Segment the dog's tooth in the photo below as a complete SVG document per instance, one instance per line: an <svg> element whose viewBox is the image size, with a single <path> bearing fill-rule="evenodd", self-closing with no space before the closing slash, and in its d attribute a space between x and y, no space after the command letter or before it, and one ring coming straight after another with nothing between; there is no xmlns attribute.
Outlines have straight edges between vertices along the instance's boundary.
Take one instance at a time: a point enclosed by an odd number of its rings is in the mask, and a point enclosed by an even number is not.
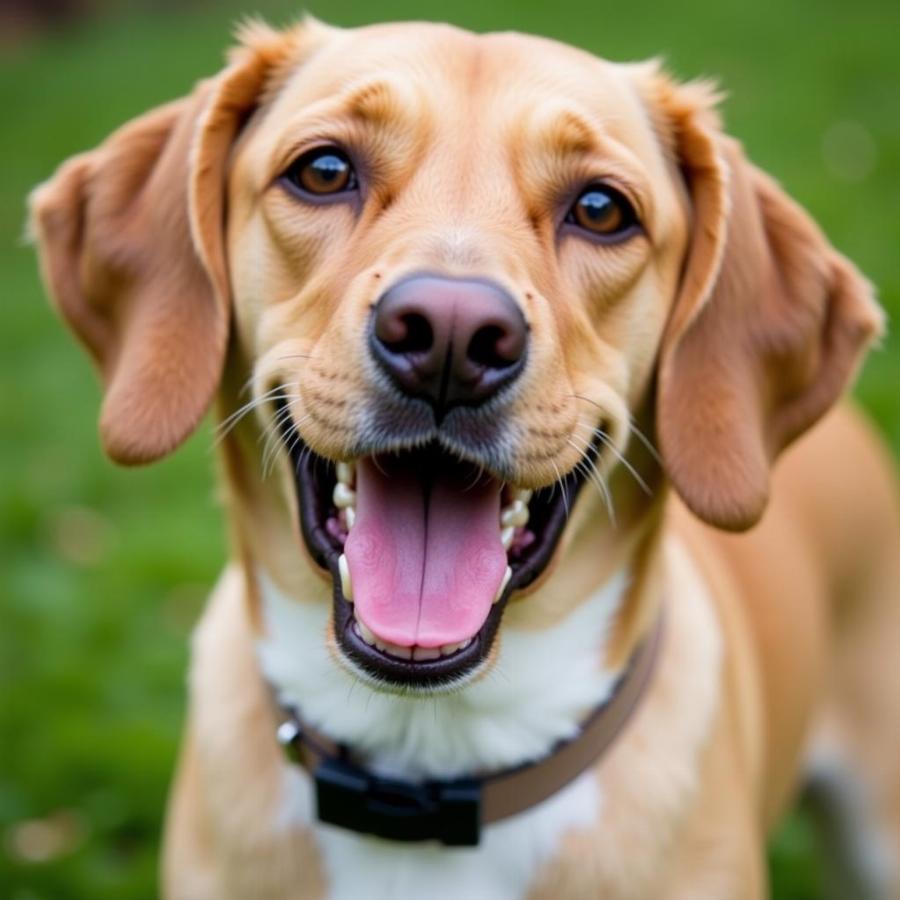
<svg viewBox="0 0 900 900"><path fill-rule="evenodd" d="M353 603L353 598L351 576L348 562L345 554L341 554L338 561L341 584L341 588L344 598L349 602Z"/></svg>
<svg viewBox="0 0 900 900"><path fill-rule="evenodd" d="M513 541L515 533L515 528L511 526L502 529L500 535L502 544L505 550L509 549Z"/></svg>
<svg viewBox="0 0 900 900"><path fill-rule="evenodd" d="M355 492L343 482L337 481L333 491L333 502L338 509L343 509L355 506L356 498Z"/></svg>
<svg viewBox="0 0 900 900"><path fill-rule="evenodd" d="M413 650L412 658L417 661L424 661L433 660L439 658L441 654L440 647L435 647L429 648L416 646Z"/></svg>
<svg viewBox="0 0 900 900"><path fill-rule="evenodd" d="M526 505L529 503L533 495L533 491L530 489L519 489L513 494L513 499Z"/></svg>
<svg viewBox="0 0 900 900"><path fill-rule="evenodd" d="M346 527L348 531L352 528L355 522L356 514L354 507L346 507L343 511Z"/></svg>
<svg viewBox="0 0 900 900"><path fill-rule="evenodd" d="M494 598L493 603L499 602L512 576L512 571L510 566L507 566L502 580Z"/></svg>
<svg viewBox="0 0 900 900"><path fill-rule="evenodd" d="M355 475L355 467L353 463L338 462L336 466L337 481L349 487L353 486Z"/></svg>
<svg viewBox="0 0 900 900"><path fill-rule="evenodd" d="M442 656L449 656L466 648L472 644L474 640L473 636L461 642L443 645L439 648Z"/></svg>
<svg viewBox="0 0 900 900"><path fill-rule="evenodd" d="M397 645L389 642L385 642L383 650L390 655L403 659L410 660L413 658L413 647Z"/></svg>
<svg viewBox="0 0 900 900"><path fill-rule="evenodd" d="M529 517L528 507L520 500L516 500L504 509L501 514L501 525L504 527L523 527L528 523Z"/></svg>
<svg viewBox="0 0 900 900"><path fill-rule="evenodd" d="M357 622L361 638L369 645L374 646L376 642L374 634L362 621L357 619Z"/></svg>

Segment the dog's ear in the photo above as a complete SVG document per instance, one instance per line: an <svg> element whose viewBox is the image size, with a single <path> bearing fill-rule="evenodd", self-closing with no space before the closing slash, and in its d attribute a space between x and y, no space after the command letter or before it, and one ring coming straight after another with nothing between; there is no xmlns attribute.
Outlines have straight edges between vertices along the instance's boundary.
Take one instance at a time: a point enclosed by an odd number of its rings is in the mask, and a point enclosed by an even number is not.
<svg viewBox="0 0 900 900"><path fill-rule="evenodd" d="M271 89L272 71L295 62L310 31L325 30L316 23L305 24L283 34L254 23L244 29L244 45L232 54L230 65L214 78L199 84L191 95L147 113L114 132L100 147L66 161L52 178L34 191L30 199L31 231L37 241L44 280L59 309L97 363L106 389L99 428L106 452L117 462L132 464L153 461L175 449L194 430L209 405L220 379L228 336L230 293L224 241L226 163L232 144L265 89Z"/></svg>
<svg viewBox="0 0 900 900"><path fill-rule="evenodd" d="M679 86L658 74L651 80L658 126L684 177L690 198L692 226L687 258L660 352L657 387L657 431L664 464L672 483L688 507L704 521L729 530L742 530L758 522L767 504L770 466L778 453L824 414L851 381L866 346L880 331L884 321L867 282L850 262L834 250L809 216L771 179L747 161L738 143L720 133L711 91L700 85Z"/></svg>

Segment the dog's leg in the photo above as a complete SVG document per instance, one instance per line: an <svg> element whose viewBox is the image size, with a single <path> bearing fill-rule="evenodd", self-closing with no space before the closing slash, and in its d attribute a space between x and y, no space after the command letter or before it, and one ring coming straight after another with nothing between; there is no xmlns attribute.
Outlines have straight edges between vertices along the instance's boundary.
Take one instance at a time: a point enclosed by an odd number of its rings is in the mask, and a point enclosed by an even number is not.
<svg viewBox="0 0 900 900"><path fill-rule="evenodd" d="M861 778L834 743L827 739L820 739L812 755L801 797L801 806L809 815L818 833L823 870L824 900L887 900L891 897L893 859L886 835L877 825L873 798L870 793L871 785Z"/></svg>
<svg viewBox="0 0 900 900"><path fill-rule="evenodd" d="M891 466L881 454L871 452L875 442L855 454L854 469L865 469L866 479L857 495L857 517L865 538L864 552L858 553L854 571L847 573L834 613L836 640L834 678L810 757L810 779L805 798L821 828L834 887L829 896L837 898L900 898L900 510L896 501L896 483Z"/></svg>
<svg viewBox="0 0 900 900"><path fill-rule="evenodd" d="M197 790L198 778L191 737L187 734L183 745L177 771L170 794L165 829L161 877L161 896L167 900L211 900L224 896L212 858L211 842L202 815L202 801Z"/></svg>
<svg viewBox="0 0 900 900"><path fill-rule="evenodd" d="M763 900L769 896L768 875L758 819L749 797L739 789L720 791L721 797L709 796L701 801L689 820L676 846L671 870L664 875L657 896L661 900Z"/></svg>
<svg viewBox="0 0 900 900"><path fill-rule="evenodd" d="M820 729L813 746L802 796L802 803L811 814L822 843L828 900L887 900L900 898L900 595L900 571L892 587L894 611L887 607L853 634L850 645L844 648L838 668L838 684L827 714L828 727Z"/></svg>

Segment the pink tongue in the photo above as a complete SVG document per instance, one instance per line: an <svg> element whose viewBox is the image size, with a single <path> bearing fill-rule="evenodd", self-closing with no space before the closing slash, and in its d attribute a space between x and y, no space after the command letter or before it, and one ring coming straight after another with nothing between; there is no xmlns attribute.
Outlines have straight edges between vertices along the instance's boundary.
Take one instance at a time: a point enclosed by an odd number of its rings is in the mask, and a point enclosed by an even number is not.
<svg viewBox="0 0 900 900"><path fill-rule="evenodd" d="M356 519L344 545L351 576L353 597L360 619L383 641L405 646L435 647L464 641L476 634L486 620L508 563L499 535L500 487L496 481L483 481L472 487L437 476L428 492L414 471L386 475L368 459L359 461L356 472Z"/></svg>

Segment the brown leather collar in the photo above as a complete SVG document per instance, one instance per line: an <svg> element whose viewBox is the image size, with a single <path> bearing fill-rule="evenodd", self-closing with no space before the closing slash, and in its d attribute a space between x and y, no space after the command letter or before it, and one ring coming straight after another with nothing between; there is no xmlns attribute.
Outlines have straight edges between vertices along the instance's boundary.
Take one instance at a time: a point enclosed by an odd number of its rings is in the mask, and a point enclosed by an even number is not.
<svg viewBox="0 0 900 900"><path fill-rule="evenodd" d="M515 767L466 778L413 783L377 775L354 762L349 748L335 743L301 721L294 710L277 703L280 720L278 739L292 760L307 769L315 781L318 819L322 822L397 841L438 840L448 845L473 846L479 842L481 826L516 815L554 795L600 758L622 731L648 685L660 647L664 618L660 613L654 626L635 651L608 700L590 714L575 737L558 742L546 756Z"/></svg>

